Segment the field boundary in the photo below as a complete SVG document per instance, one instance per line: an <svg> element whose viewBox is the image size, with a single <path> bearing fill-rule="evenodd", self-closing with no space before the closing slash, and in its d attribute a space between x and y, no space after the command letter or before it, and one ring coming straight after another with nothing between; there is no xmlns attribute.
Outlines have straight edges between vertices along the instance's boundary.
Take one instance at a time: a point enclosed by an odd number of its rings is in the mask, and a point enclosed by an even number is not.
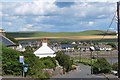
<svg viewBox="0 0 120 80"><path fill-rule="evenodd" d="M50 39L76 39L83 40L96 39L102 39L104 37L102 36L67 36L57 37L55 36L51 37L46 36L42 37L25 37L27 38L23 37L15 38L17 40L34 40L39 39L37 40L45 38ZM118 37L116 36L105 36L104 39L116 39Z"/></svg>

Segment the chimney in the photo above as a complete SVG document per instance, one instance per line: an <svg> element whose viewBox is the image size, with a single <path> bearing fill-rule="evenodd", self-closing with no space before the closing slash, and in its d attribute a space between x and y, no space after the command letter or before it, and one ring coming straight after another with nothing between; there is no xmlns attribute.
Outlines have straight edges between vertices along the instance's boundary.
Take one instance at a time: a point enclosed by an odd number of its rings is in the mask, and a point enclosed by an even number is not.
<svg viewBox="0 0 120 80"><path fill-rule="evenodd" d="M48 42L47 38L44 38L42 41L42 42L47 43Z"/></svg>
<svg viewBox="0 0 120 80"><path fill-rule="evenodd" d="M4 29L0 29L0 35L6 36L5 35L5 33Z"/></svg>
<svg viewBox="0 0 120 80"><path fill-rule="evenodd" d="M48 46L48 41L45 37L42 41L42 46Z"/></svg>

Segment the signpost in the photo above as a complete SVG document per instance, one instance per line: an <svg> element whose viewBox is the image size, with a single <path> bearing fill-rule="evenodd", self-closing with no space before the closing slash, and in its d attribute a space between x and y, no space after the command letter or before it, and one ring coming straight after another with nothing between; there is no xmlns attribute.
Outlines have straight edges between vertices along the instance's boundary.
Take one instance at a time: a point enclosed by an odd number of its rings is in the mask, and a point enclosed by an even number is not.
<svg viewBox="0 0 120 80"><path fill-rule="evenodd" d="M25 64L24 61L24 56L19 56L19 60L21 64L22 63L23 64L22 71L22 76L25 77L26 77L26 73L28 70L28 64Z"/></svg>
<svg viewBox="0 0 120 80"><path fill-rule="evenodd" d="M20 63L24 63L24 56L20 56L19 59Z"/></svg>
<svg viewBox="0 0 120 80"><path fill-rule="evenodd" d="M19 60L21 64L22 63L23 64L22 71L22 76L23 78L25 74L24 71L24 56L19 56Z"/></svg>
<svg viewBox="0 0 120 80"><path fill-rule="evenodd" d="M26 74L28 70L28 64L24 64L24 74L25 72L24 77L26 77Z"/></svg>

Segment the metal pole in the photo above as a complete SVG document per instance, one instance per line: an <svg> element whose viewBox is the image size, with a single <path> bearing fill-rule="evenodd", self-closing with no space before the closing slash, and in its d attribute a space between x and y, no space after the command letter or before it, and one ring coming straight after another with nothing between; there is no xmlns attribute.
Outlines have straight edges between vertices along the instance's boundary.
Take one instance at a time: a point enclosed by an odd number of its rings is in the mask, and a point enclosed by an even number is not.
<svg viewBox="0 0 120 80"><path fill-rule="evenodd" d="M112 60L113 56L112 58L112 52L110 50L111 58L111 66L113 61Z"/></svg>
<svg viewBox="0 0 120 80"><path fill-rule="evenodd" d="M81 49L80 52L80 63L82 59L81 58Z"/></svg>
<svg viewBox="0 0 120 80"><path fill-rule="evenodd" d="M24 61L23 64L23 79L25 75L24 70Z"/></svg>
<svg viewBox="0 0 120 80"><path fill-rule="evenodd" d="M92 50L91 52L91 56L90 54L91 58L91 74L93 74L93 70L92 59Z"/></svg>
<svg viewBox="0 0 120 80"><path fill-rule="evenodd" d="M98 60L98 50L97 52L97 62Z"/></svg>
<svg viewBox="0 0 120 80"><path fill-rule="evenodd" d="M119 29L120 31L119 24L120 23L119 16L119 2L117 2L117 12L118 22L117 26L118 30L118 78L120 78L120 38L119 35L120 37L120 33Z"/></svg>

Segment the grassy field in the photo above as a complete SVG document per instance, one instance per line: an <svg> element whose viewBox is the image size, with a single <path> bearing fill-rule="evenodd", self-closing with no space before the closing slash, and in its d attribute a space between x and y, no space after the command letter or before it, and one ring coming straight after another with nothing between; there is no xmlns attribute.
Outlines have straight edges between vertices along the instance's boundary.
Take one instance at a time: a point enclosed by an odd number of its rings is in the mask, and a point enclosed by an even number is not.
<svg viewBox="0 0 120 80"><path fill-rule="evenodd" d="M21 37L46 37L44 36L49 37L59 37L72 36L90 36L95 35L93 36L98 35L104 35L105 33L105 31L95 30L87 30L89 31L75 32L8 32L6 33L8 36L16 38ZM115 33L114 32L110 32L106 35L114 35Z"/></svg>
<svg viewBox="0 0 120 80"><path fill-rule="evenodd" d="M98 40L102 38L105 33L106 35L106 32L105 31L97 30L87 30L89 31L75 32L8 32L6 33L8 37L9 36L15 38L17 40L36 40L45 38L52 39L67 39L82 40ZM110 30L104 38L107 39L116 39L116 36L114 32L110 32Z"/></svg>

